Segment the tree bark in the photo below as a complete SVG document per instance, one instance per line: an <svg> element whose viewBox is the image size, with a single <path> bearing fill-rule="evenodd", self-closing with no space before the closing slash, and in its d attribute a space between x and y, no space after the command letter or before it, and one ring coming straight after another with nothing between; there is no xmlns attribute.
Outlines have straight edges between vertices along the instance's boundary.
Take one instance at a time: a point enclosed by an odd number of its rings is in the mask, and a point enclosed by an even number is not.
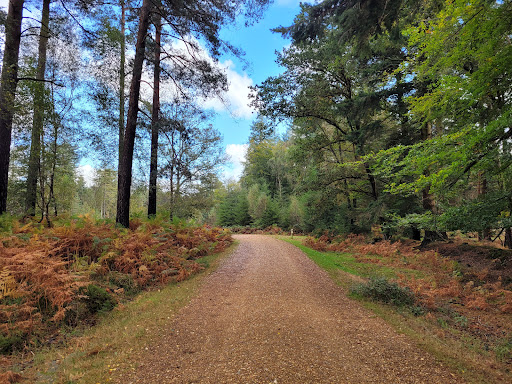
<svg viewBox="0 0 512 384"><path fill-rule="evenodd" d="M371 193L374 200L377 200L378 198L378 194L376 182L375 177L374 177L372 172L371 171L369 164L365 162L364 164L365 170L365 171L367 174L368 180L370 184L372 193Z"/></svg>
<svg viewBox="0 0 512 384"><path fill-rule="evenodd" d="M125 118L125 79L126 75L125 70L126 41L125 34L125 28L126 20L125 13L126 9L124 0L120 0L121 14L121 26L120 57L119 80L119 133L118 166L118 171L121 167L121 163L123 148L124 140Z"/></svg>
<svg viewBox="0 0 512 384"><path fill-rule="evenodd" d="M38 50L38 57L36 77L37 81L34 85L35 90L33 102L33 120L31 136L31 143L27 179L27 185L26 204L25 208L27 216L35 216L37 189L37 177L39 172L41 151L41 142L40 140L41 132L44 126L44 93L45 87L44 83L46 67L47 48L49 36L49 22L50 0L43 0L43 5Z"/></svg>
<svg viewBox="0 0 512 384"><path fill-rule="evenodd" d="M133 154L138 112L138 102L140 91L140 84L144 60L145 47L146 37L149 25L149 18L151 7L151 0L144 0L140 9L139 24L136 46L133 70L133 75L131 83L129 99L129 107L127 117L126 128L124 134L123 147L123 151L118 174L118 188L117 205L116 222L125 227L129 227L130 191L131 187Z"/></svg>
<svg viewBox="0 0 512 384"><path fill-rule="evenodd" d="M155 41L154 64L154 83L153 94L152 117L151 155L150 166L149 191L148 206L148 217L156 215L157 198L156 194L157 190L158 162L158 148L159 124L160 96L160 59L161 27L161 16L155 13Z"/></svg>
<svg viewBox="0 0 512 384"><path fill-rule="evenodd" d="M23 8L24 0L10 0L5 31L5 44L0 89L0 214L6 212L7 206L8 177L10 156L11 135L14 112L14 106L17 84L18 64Z"/></svg>
<svg viewBox="0 0 512 384"><path fill-rule="evenodd" d="M512 229L511 227L507 227L505 230L505 235L504 246L510 249L512 249Z"/></svg>

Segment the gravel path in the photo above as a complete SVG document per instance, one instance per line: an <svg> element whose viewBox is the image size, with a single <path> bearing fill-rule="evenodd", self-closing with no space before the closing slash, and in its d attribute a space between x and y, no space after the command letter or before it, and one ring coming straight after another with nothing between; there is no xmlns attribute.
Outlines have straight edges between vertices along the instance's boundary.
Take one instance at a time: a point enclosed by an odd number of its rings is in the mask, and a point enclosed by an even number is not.
<svg viewBox="0 0 512 384"><path fill-rule="evenodd" d="M266 236L256 235L237 235L240 245L204 283L198 296L176 316L169 329L163 330L161 338L157 345L148 345L147 350L140 357L139 368L133 372L124 372L117 379L119 383L253 383L257 384L282 383L298 384L307 383L457 383L462 382L427 354L414 346L405 336L397 334L383 321L347 298L342 290L320 269L299 250L290 244Z"/></svg>

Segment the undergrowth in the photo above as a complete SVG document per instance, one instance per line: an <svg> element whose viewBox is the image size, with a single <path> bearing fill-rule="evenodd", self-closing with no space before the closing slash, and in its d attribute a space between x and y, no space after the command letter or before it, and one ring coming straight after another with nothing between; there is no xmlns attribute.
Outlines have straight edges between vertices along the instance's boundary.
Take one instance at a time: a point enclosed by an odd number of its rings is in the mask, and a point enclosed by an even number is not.
<svg viewBox="0 0 512 384"><path fill-rule="evenodd" d="M94 323L96 315L109 311L117 304L145 289L183 280L205 268L198 261L202 256L222 251L232 243L231 235L225 230L203 226L189 226L183 223L166 224L162 221L134 219L128 229L116 228L114 224L94 220L87 216L63 222L50 229L33 222L23 224L9 217L1 216L0 231L0 273L15 279L15 289L8 296L0 297L0 353L9 353L43 343L62 325L75 326L83 322Z"/></svg>
<svg viewBox="0 0 512 384"><path fill-rule="evenodd" d="M210 266L185 281L169 284L164 287L142 292L131 301L118 305L111 311L102 315L95 327L83 328L75 328L71 330L73 336L61 345L55 343L36 351L29 366L24 368L23 362L16 362L13 370L22 371L26 383L66 383L83 384L117 382L116 373L130 371L137 365L137 355L149 344L161 342L162 329L170 329L175 314L196 295L204 277L216 269L222 259L231 254L229 248L222 252L209 255L198 259L204 265Z"/></svg>
<svg viewBox="0 0 512 384"><path fill-rule="evenodd" d="M390 281L384 277L371 277L368 282L354 285L351 290L351 293L377 301L398 306L413 306L415 302L415 298L410 289L399 286L397 283Z"/></svg>

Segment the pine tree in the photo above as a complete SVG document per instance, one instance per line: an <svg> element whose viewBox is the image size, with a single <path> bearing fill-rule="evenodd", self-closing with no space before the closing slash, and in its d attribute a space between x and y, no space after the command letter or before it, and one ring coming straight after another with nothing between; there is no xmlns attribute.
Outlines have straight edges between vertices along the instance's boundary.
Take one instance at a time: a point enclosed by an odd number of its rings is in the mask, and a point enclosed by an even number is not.
<svg viewBox="0 0 512 384"><path fill-rule="evenodd" d="M9 170L11 135L17 84L18 80L18 63L24 0L10 0L6 23L5 44L0 87L0 214L6 212L7 206L8 174Z"/></svg>

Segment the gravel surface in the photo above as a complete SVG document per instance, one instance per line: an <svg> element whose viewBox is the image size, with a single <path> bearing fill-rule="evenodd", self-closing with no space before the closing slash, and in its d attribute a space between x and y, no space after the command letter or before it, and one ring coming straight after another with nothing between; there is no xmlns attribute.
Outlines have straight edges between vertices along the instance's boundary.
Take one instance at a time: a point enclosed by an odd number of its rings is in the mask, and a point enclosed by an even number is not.
<svg viewBox="0 0 512 384"><path fill-rule="evenodd" d="M197 297L175 317L168 329L163 329L158 344L149 345L137 356L139 368L131 372L119 372L115 379L120 383L256 383L260 384L280 383L458 383L462 381L424 352L413 345L406 336L397 334L385 322L347 298L343 290L297 248L285 242L263 235L237 235L240 244L234 253L222 263L218 270L206 279Z"/></svg>

